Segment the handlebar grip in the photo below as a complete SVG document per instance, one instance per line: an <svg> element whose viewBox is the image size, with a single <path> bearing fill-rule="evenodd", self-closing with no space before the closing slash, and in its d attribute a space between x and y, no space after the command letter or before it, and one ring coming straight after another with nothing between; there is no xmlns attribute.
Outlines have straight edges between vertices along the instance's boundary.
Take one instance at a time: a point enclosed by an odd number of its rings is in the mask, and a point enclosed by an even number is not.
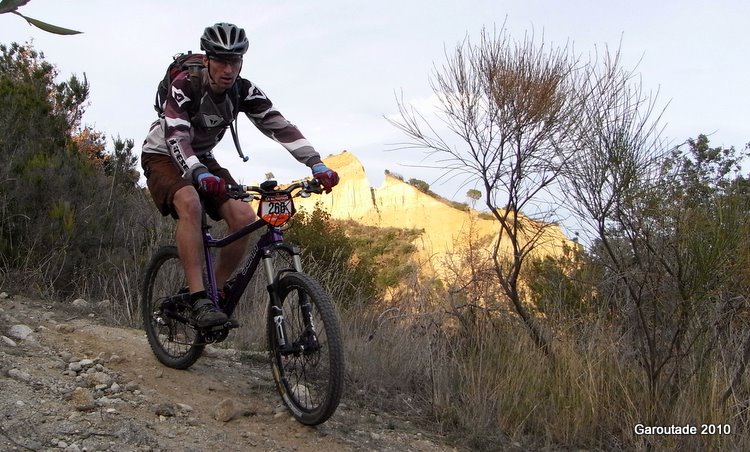
<svg viewBox="0 0 750 452"><path fill-rule="evenodd" d="M233 184L226 184L227 193L233 198L238 199L242 199L252 196L248 192L248 186L240 184L235 185Z"/></svg>
<svg viewBox="0 0 750 452"><path fill-rule="evenodd" d="M323 188L321 182L316 178L312 178L308 183L306 188L308 192L309 191L317 194L321 194L323 192Z"/></svg>

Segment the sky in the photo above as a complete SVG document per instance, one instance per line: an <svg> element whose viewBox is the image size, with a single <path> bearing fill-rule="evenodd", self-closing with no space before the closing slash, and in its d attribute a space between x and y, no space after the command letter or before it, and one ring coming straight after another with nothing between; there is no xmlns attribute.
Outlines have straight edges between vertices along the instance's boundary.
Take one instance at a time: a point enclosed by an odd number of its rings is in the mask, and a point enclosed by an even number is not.
<svg viewBox="0 0 750 452"><path fill-rule="evenodd" d="M177 1L33 0L18 11L33 18L84 32L74 36L56 36L28 25L22 18L11 14L0 15L0 44L31 41L60 72L59 81L74 74L87 76L92 94L82 122L110 136L134 139L138 150L154 117L153 100L156 86L173 54L188 50L199 51L199 38L205 27L217 22L232 22L246 29L251 44L241 75L259 85L285 117L298 126L323 157L348 149L362 161L372 187L380 186L385 170L426 181L435 193L463 202L467 188L440 179L441 174L422 150L393 150L407 137L384 118L398 115L397 98L426 109L434 98L430 83L432 73L465 37L476 39L483 28L505 28L512 40L520 40L530 32L554 48L571 44L576 53L590 54L598 47L621 48L624 66L636 70L645 89L658 94L658 103L667 107L662 120L665 138L676 144L705 132L713 145L742 149L749 140L750 106L747 78L750 35L747 31L750 3L744 0L626 0L493 0L309 1L277 0L273 2L250 0ZM242 164L234 149L230 134L218 145L216 158L244 183L259 181L270 170L280 182L306 177L310 171L241 117L238 128L243 148L251 161Z"/></svg>

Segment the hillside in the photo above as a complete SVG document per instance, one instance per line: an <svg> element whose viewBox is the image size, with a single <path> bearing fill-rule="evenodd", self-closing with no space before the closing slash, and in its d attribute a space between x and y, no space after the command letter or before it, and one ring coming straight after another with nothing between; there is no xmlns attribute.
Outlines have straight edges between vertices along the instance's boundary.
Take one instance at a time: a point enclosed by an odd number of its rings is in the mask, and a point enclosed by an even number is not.
<svg viewBox="0 0 750 452"><path fill-rule="evenodd" d="M483 239L488 248L492 242L490 238L497 237L498 223L493 219L482 219L476 210L461 211L419 190L410 184L390 175L386 175L383 185L377 188L370 187L364 166L353 153L345 151L339 154L327 157L324 162L340 174L341 182L328 196L301 199L296 202L297 207L311 211L318 202L334 219L351 220L370 226L420 229L425 232L414 242L422 259L429 259L435 269L439 270L446 256L456 250L456 244L465 243L470 230L475 238ZM564 245L573 245L557 225L550 225L541 241L540 255L558 254Z"/></svg>

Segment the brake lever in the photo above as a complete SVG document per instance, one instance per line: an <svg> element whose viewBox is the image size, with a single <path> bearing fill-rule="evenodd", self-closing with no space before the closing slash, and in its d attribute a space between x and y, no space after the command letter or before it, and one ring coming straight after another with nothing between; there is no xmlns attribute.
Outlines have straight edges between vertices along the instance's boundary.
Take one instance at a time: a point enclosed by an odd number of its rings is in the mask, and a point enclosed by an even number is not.
<svg viewBox="0 0 750 452"><path fill-rule="evenodd" d="M323 189L322 185L318 179L312 178L308 183L306 189L308 192L308 197L310 193L321 194L323 193Z"/></svg>
<svg viewBox="0 0 750 452"><path fill-rule="evenodd" d="M253 196L252 194L246 191L244 185L233 185L227 184L227 192L230 197L234 199L243 200L247 199Z"/></svg>

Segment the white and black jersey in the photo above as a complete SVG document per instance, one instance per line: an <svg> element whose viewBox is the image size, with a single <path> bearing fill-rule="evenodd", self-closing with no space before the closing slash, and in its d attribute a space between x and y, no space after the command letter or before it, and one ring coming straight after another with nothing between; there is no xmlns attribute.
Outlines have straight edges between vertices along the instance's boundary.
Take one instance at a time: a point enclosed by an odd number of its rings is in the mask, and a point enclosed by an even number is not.
<svg viewBox="0 0 750 452"><path fill-rule="evenodd" d="M235 108L245 114L262 133L280 144L290 152L294 158L309 167L321 162L320 156L295 125L288 121L273 105L263 91L247 79L238 78L234 87L221 94L215 94L208 86L208 78L207 69L202 70L202 88L200 93L194 93L193 85L190 80L188 71L184 71L174 78L163 106L163 116L153 123L143 145L143 152L170 155L182 171L185 178L192 180L193 173L198 169L205 172L205 166L200 162L203 157L212 157L212 151L220 140L235 117Z"/></svg>

